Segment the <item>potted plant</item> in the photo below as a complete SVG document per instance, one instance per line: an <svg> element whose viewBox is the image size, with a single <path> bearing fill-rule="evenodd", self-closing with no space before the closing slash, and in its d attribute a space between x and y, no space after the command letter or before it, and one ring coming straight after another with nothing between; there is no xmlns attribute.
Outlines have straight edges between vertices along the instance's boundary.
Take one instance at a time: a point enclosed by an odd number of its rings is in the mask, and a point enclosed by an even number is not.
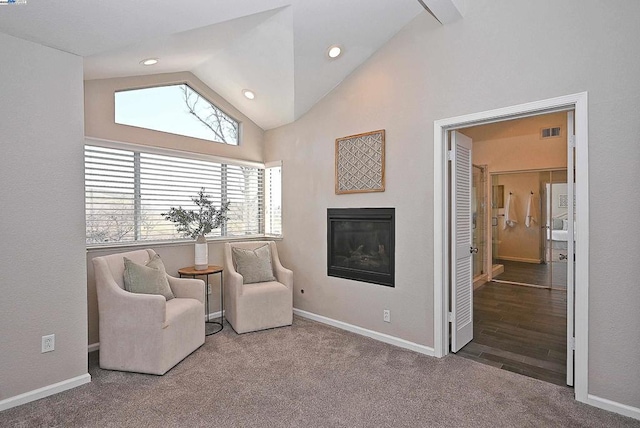
<svg viewBox="0 0 640 428"><path fill-rule="evenodd" d="M192 200L198 208L194 210L186 210L180 206L179 208L171 207L168 213L161 214L166 219L176 224L177 231L185 237L189 237L195 240L195 270L206 270L208 267L208 247L205 235L218 228L227 220L226 214L228 210L229 202L221 205L220 209L216 208L211 200L211 196L205 193L204 186Z"/></svg>

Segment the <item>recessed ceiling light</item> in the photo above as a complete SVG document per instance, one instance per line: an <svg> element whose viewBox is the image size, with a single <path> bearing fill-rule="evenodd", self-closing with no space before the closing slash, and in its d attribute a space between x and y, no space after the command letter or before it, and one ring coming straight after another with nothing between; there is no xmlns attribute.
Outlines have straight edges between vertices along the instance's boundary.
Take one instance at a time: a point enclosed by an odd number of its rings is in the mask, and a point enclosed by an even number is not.
<svg viewBox="0 0 640 428"><path fill-rule="evenodd" d="M158 63L158 59L156 58L149 58L141 61L140 64L144 65L145 66L149 66L154 65Z"/></svg>
<svg viewBox="0 0 640 428"><path fill-rule="evenodd" d="M252 100L255 98L255 94L253 91L246 89L245 88L242 92L245 97L250 100Z"/></svg>
<svg viewBox="0 0 640 428"><path fill-rule="evenodd" d="M341 48L335 44L328 49L328 56L331 58L337 58L341 53Z"/></svg>

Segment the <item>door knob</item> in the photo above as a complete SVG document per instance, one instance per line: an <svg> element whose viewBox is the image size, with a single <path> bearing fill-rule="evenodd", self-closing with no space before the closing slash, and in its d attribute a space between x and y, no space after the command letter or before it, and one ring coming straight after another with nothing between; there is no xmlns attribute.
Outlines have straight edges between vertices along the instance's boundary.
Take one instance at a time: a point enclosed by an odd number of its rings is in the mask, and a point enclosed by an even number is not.
<svg viewBox="0 0 640 428"><path fill-rule="evenodd" d="M567 259L567 255L563 254L559 254L559 260L565 260Z"/></svg>
<svg viewBox="0 0 640 428"><path fill-rule="evenodd" d="M476 247L470 247L470 253L475 254L479 253L478 252L478 248Z"/></svg>

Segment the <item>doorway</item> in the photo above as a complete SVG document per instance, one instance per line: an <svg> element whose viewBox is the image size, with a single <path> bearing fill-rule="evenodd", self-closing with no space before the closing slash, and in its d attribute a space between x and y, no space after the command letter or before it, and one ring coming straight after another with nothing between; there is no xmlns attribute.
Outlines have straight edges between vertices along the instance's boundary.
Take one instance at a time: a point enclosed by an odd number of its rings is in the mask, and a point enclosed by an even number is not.
<svg viewBox="0 0 640 428"><path fill-rule="evenodd" d="M573 149L575 146L575 170L576 184L575 191L576 235L581 237L575 241L575 273L573 268L574 260L570 257L568 261L568 284L575 285L575 315L573 301L573 290L568 290L567 321L568 368L567 373L573 375L573 357L575 348L575 390L576 400L587 401L587 368L588 344L587 340L588 304L588 197L587 93L571 95L474 114L436 121L434 125L434 289L435 310L434 331L435 340L434 354L439 357L449 353L450 334L449 329L449 320L454 326L456 322L456 312L455 305L451 306L448 288L452 278L451 269L457 250L448 240L453 227L450 221L453 209L449 207L449 200L455 198L456 192L448 177L456 175L450 169L447 149L449 142L448 131L475 125L486 124L557 111L575 111L575 136L569 139L568 152L573 163ZM573 196L573 186L569 186L570 198ZM574 173L573 167L569 166L570 176ZM471 269L469 269L469 282L471 282ZM573 248L573 240L569 239L570 245ZM472 166L469 162L469 176ZM576 327L574 340L574 322ZM573 229L571 221L568 226Z"/></svg>
<svg viewBox="0 0 640 428"><path fill-rule="evenodd" d="M473 182L471 200L472 212L474 281L473 302L473 338L456 354L476 361L559 385L566 385L566 322L567 241L558 241L555 231L552 241L547 223L561 223L567 216L566 195L567 183L567 112L557 112L455 130L472 140ZM484 260L485 269L492 272L482 281L477 280L476 267L483 262L482 235L492 244L489 250L493 260ZM479 163L489 176L489 180L477 180ZM564 205L556 203L560 192L564 192ZM489 227L482 228L480 224L486 217ZM548 129L557 130L552 137Z"/></svg>
<svg viewBox="0 0 640 428"><path fill-rule="evenodd" d="M514 171L491 174L491 190L492 194L490 211L491 219L491 265L493 274L490 279L496 282L551 289L566 289L567 275L568 240L568 205L567 172L566 167L561 169ZM507 204L513 212L516 222L510 227L506 225L504 194L508 200ZM564 146L565 143L561 137L552 142L557 146ZM554 118L539 116L540 123L546 123ZM544 152L548 147L540 146L532 150Z"/></svg>

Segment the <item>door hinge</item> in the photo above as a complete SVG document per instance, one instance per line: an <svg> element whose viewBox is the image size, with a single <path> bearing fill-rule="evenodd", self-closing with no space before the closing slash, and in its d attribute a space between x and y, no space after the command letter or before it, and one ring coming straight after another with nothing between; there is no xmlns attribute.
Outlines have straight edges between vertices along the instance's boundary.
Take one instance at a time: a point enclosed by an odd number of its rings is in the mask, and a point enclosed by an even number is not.
<svg viewBox="0 0 640 428"><path fill-rule="evenodd" d="M576 146L576 140L575 135L570 135L569 138L569 143L571 148L575 148Z"/></svg>
<svg viewBox="0 0 640 428"><path fill-rule="evenodd" d="M450 324L451 323L453 319L453 316L452 312L448 312L447 316L447 320Z"/></svg>
<svg viewBox="0 0 640 428"><path fill-rule="evenodd" d="M449 161L453 161L455 156L453 150L449 150L447 153L447 158Z"/></svg>
<svg viewBox="0 0 640 428"><path fill-rule="evenodd" d="M575 351L575 337L573 337L569 339L569 343L570 349Z"/></svg>

